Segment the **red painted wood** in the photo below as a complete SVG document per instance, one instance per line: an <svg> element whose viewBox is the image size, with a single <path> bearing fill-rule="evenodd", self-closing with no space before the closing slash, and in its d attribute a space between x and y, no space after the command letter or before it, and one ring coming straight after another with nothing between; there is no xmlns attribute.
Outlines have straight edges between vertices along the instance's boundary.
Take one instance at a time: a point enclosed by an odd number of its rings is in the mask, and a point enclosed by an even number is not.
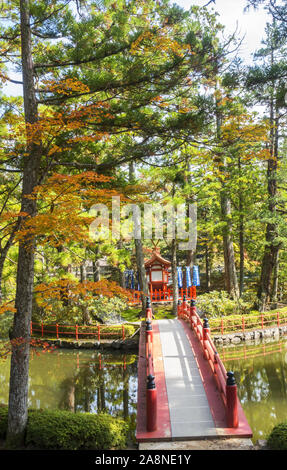
<svg viewBox="0 0 287 470"><path fill-rule="evenodd" d="M149 441L167 441L171 440L171 429L169 409L162 355L162 351L158 325L155 320L153 323L153 352L154 360L153 364L154 368L155 381L157 389L158 398L157 403L157 430L152 432L147 432L146 411L146 371L145 348L145 325L143 321L141 328L139 350L138 373L138 393L137 416L136 438L138 442Z"/></svg>
<svg viewBox="0 0 287 470"><path fill-rule="evenodd" d="M219 435L223 437L226 436L232 437L230 436L252 437L252 432L239 401L237 397L237 404L239 423L238 428L229 428L227 422L225 405L221 395L216 386L216 380L210 368L208 361L205 360L202 353L202 347L195 334L183 320L179 320L182 324L185 330L195 357L203 383L210 409L216 428L221 428Z"/></svg>

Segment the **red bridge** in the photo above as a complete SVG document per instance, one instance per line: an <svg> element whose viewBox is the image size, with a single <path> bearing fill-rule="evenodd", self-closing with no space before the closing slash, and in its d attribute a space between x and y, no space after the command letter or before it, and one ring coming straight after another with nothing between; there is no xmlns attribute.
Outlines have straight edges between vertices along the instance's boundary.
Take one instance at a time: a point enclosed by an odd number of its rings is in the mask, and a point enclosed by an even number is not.
<svg viewBox="0 0 287 470"><path fill-rule="evenodd" d="M147 304L146 321L142 323L139 349L137 426L136 437L138 442L186 440L227 437L252 437L252 433L238 398L236 385L233 372L227 372L218 354L211 338L207 319L201 320L196 311L195 300L190 300L190 306L185 299L182 304L178 306L178 315L176 319L154 321L152 317L152 309L149 300Z"/></svg>

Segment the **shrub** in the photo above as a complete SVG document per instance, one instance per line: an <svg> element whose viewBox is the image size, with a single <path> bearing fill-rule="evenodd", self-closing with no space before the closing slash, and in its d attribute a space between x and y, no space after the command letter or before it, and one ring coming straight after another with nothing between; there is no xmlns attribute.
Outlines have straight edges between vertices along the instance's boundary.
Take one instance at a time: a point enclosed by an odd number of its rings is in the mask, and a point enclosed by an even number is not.
<svg viewBox="0 0 287 470"><path fill-rule="evenodd" d="M244 314L248 312L251 306L251 305L245 302L240 301L236 301L230 298L227 292L223 291L214 291L197 296L197 307L206 315L213 318L230 315L239 314Z"/></svg>
<svg viewBox="0 0 287 470"><path fill-rule="evenodd" d="M3 338L8 338L9 334L9 329L12 327L13 323L14 313L10 312L7 312L0 315L0 338L5 339Z"/></svg>
<svg viewBox="0 0 287 470"><path fill-rule="evenodd" d="M125 448L127 439L128 429L127 424L122 420L106 414L73 413L69 411L55 410L35 410L29 409L28 416L27 430L25 440L25 445L41 449L70 450L98 450L120 448ZM8 407L0 407L0 437L5 438L7 426Z"/></svg>
<svg viewBox="0 0 287 470"><path fill-rule="evenodd" d="M275 426L271 432L268 438L267 443L268 447L273 450L287 450L287 422L283 422Z"/></svg>
<svg viewBox="0 0 287 470"><path fill-rule="evenodd" d="M242 330L242 315L231 315L226 317L218 318L210 318L209 324L211 329L211 333L217 333L221 331L221 325L223 324L224 333L238 331ZM263 314L256 312L251 312L250 314L244 315L244 321L245 329L261 329L261 315L263 315L264 327L271 327L277 325L277 311L275 312L267 312ZM280 323L285 322L287 318L287 313L284 309L280 310L280 308L278 311L280 315Z"/></svg>

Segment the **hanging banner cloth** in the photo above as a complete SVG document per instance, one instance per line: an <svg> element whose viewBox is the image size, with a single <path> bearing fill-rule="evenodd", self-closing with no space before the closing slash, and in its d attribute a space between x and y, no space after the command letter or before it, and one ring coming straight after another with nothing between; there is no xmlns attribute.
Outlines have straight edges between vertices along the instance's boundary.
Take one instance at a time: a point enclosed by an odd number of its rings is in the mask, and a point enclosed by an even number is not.
<svg viewBox="0 0 287 470"><path fill-rule="evenodd" d="M177 267L178 281L178 287L181 288L182 288L183 284L182 269L181 267Z"/></svg>
<svg viewBox="0 0 287 470"><path fill-rule="evenodd" d="M200 286L199 268L198 266L197 266L193 266L193 280L192 282L193 286Z"/></svg>
<svg viewBox="0 0 287 470"><path fill-rule="evenodd" d="M191 279L190 266L186 266L186 286L187 288L191 287L192 283L191 284Z"/></svg>

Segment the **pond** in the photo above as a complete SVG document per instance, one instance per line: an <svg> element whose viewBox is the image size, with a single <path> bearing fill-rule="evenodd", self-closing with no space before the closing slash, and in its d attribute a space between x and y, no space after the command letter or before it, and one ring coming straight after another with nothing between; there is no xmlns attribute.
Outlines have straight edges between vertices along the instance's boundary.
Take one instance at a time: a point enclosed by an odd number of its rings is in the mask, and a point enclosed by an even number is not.
<svg viewBox="0 0 287 470"><path fill-rule="evenodd" d="M281 341L273 341L247 346L239 346L227 348L217 348L220 355L227 370L233 370L235 375L238 387L238 394L247 419L253 432L253 441L255 442L259 439L266 439L273 427L280 422L287 421L287 340L282 339Z"/></svg>
<svg viewBox="0 0 287 470"><path fill-rule="evenodd" d="M30 357L29 392L28 404L29 408L38 409L42 408L70 410L74 412L88 412L93 413L106 412L116 417L123 417L129 424L132 434L134 434L136 423L137 383L137 356L128 354L124 355L118 354L102 354L85 350L78 351L74 350L57 349L50 353L32 351ZM0 403L8 404L9 388L10 362L9 358L0 360Z"/></svg>

